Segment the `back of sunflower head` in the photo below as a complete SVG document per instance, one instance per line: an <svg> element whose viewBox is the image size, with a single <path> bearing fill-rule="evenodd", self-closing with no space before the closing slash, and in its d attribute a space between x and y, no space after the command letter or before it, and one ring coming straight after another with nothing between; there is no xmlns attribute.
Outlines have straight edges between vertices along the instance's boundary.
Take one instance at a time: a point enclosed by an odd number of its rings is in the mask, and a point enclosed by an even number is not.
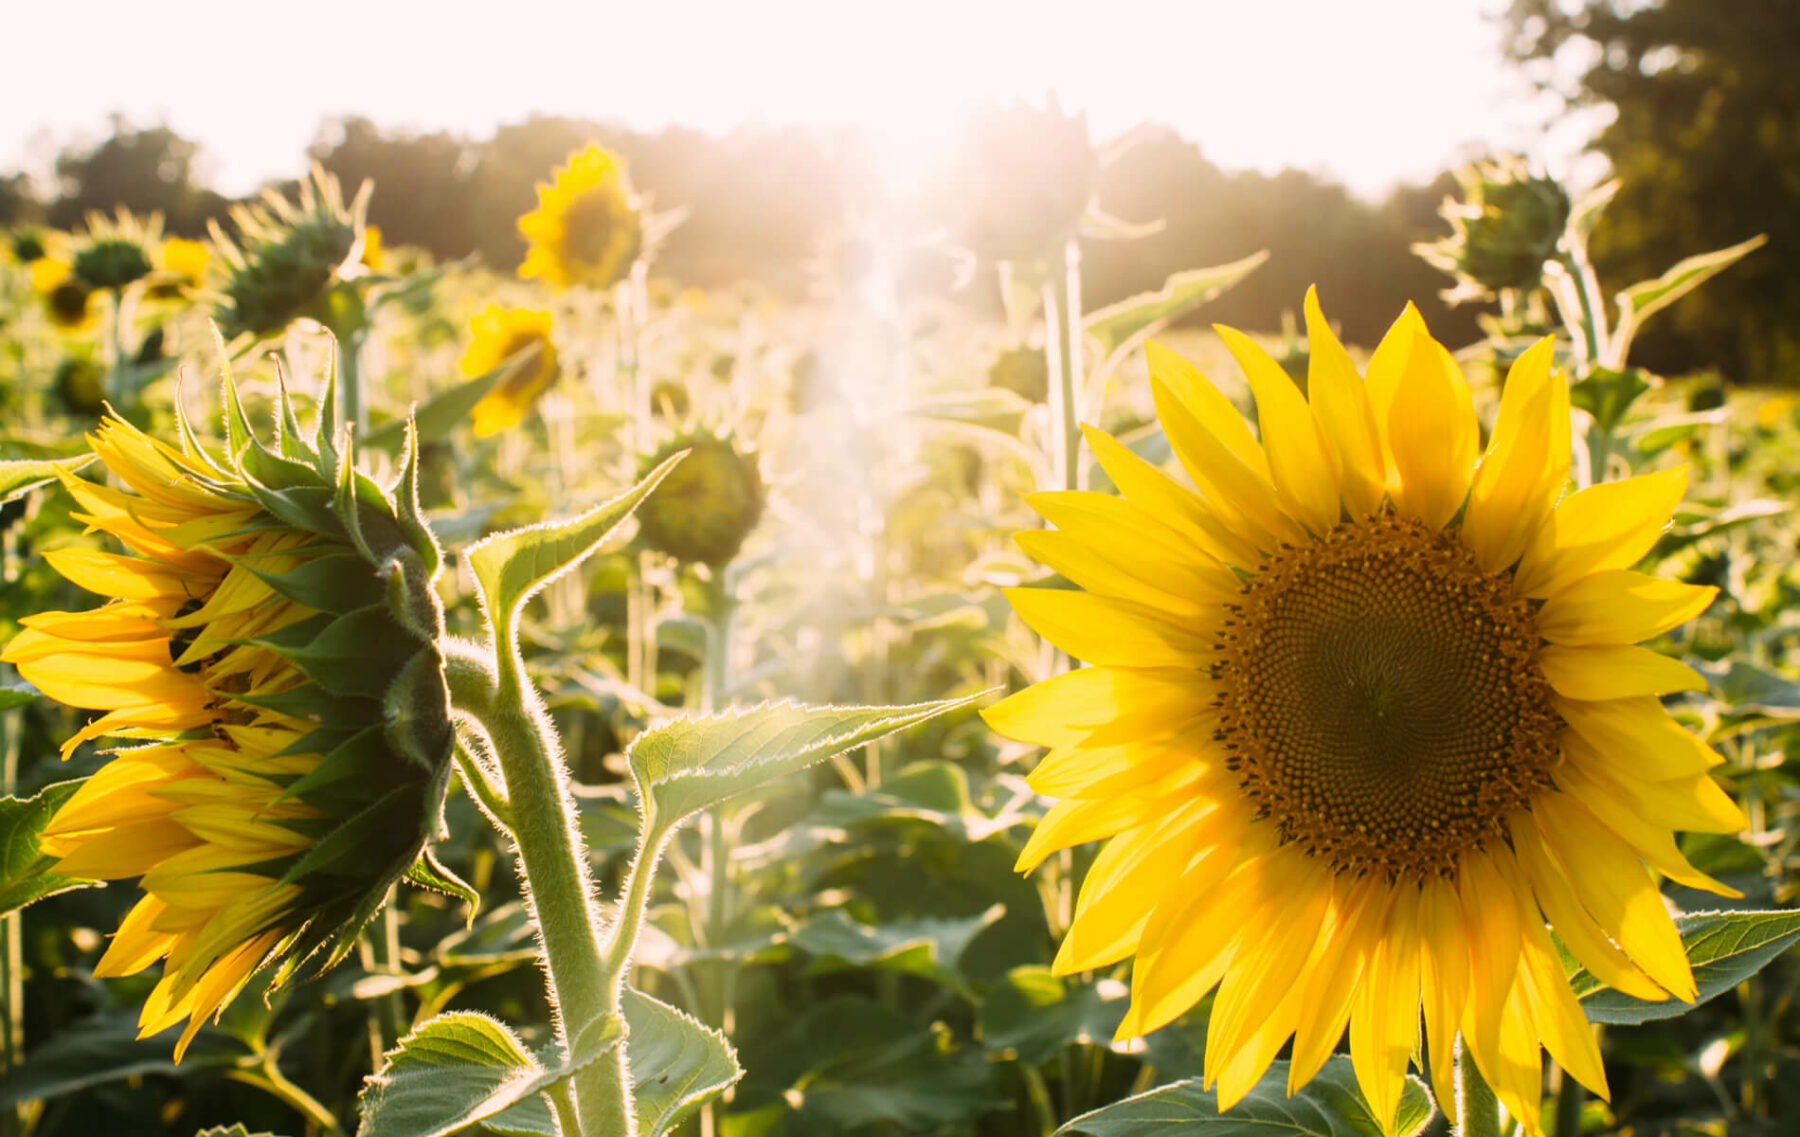
<svg viewBox="0 0 1800 1137"><path fill-rule="evenodd" d="M400 477L389 487L358 470L348 433L331 431L339 395L334 374L313 430L303 430L282 384L273 446L254 436L227 365L224 451L202 445L183 417L177 446L145 434L118 417L106 418L88 441L122 490L62 474L80 520L124 543L127 554L67 548L46 557L69 580L110 600L96 611L38 613L0 654L44 693L67 704L107 712L78 732L65 749L108 735L148 741L116 755L63 804L44 832L43 848L67 877L140 880L143 896L122 922L95 974L122 976L167 961L139 1021L144 1035L189 1020L176 1053L265 966L279 983L342 959L399 875L457 890L425 848L438 829L453 739L440 648L442 613L433 585L441 554L416 505L416 446L410 440Z"/></svg>

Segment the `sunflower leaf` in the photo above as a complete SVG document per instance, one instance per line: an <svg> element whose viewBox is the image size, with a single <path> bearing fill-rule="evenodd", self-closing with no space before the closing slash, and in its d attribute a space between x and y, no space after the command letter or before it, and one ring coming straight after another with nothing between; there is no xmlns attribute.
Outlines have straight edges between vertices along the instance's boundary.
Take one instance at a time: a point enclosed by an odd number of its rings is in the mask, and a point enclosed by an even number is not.
<svg viewBox="0 0 1800 1137"><path fill-rule="evenodd" d="M24 1101L46 1101L106 1083L152 1075L183 1079L238 1065L247 1055L245 1043L215 1026L202 1027L179 1064L172 1056L173 1031L139 1039L136 1009L96 1014L49 1035L0 1081L0 1109L10 1110Z"/></svg>
<svg viewBox="0 0 1800 1137"><path fill-rule="evenodd" d="M92 886L95 882L65 876L49 871L58 859L41 852L39 843L42 831L57 811L83 784L82 779L51 784L29 798L0 797L0 914L10 912L33 902L58 893Z"/></svg>
<svg viewBox="0 0 1800 1137"><path fill-rule="evenodd" d="M1640 326L1647 317L1671 304L1746 255L1767 243L1768 237L1764 233L1736 245L1683 259L1656 279L1637 283L1619 293L1616 299L1622 313L1622 323Z"/></svg>
<svg viewBox="0 0 1800 1137"><path fill-rule="evenodd" d="M776 778L974 701L978 695L906 706L848 707L809 707L786 702L736 709L701 718L681 718L646 731L632 740L626 758L637 785L649 826L668 832L686 818Z"/></svg>
<svg viewBox="0 0 1800 1137"><path fill-rule="evenodd" d="M1268 259L1268 251L1264 250L1228 264L1177 272L1169 277L1161 289L1136 295L1087 314L1084 321L1085 330L1102 344L1105 353L1110 354L1122 345L1150 335L1199 307L1233 286Z"/></svg>
<svg viewBox="0 0 1800 1137"><path fill-rule="evenodd" d="M1612 1024L1635 1024L1676 1017L1736 986L1800 941L1800 909L1690 913L1675 918L1699 990L1693 1005L1676 999L1650 1003L1604 987L1585 969L1577 969L1569 979L1589 1021Z"/></svg>
<svg viewBox="0 0 1800 1137"><path fill-rule="evenodd" d="M0 460L0 503L4 503L54 479L58 468L72 472L92 461L93 455L83 457L57 460Z"/></svg>
<svg viewBox="0 0 1800 1137"><path fill-rule="evenodd" d="M568 1062L546 1070L507 1026L492 1018L475 1012L451 1012L435 1017L401 1040L380 1072L368 1078L359 1100L362 1137L443 1137L530 1099L613 1049L622 1034L616 1021L602 1029L584 1032Z"/></svg>
<svg viewBox="0 0 1800 1137"><path fill-rule="evenodd" d="M1318 1074L1290 1098L1286 1093L1287 1061L1275 1061L1261 1082L1228 1111L1220 1112L1215 1094L1202 1090L1199 1078L1171 1083L1079 1116L1056 1131L1058 1136L1084 1134L1094 1137L1136 1137L1177 1133L1214 1137L1382 1137L1410 1137L1422 1130L1435 1112L1427 1089L1417 1078L1408 1076L1392 1130L1384 1130L1359 1092L1351 1060L1343 1055L1329 1060Z"/></svg>
<svg viewBox="0 0 1800 1137"><path fill-rule="evenodd" d="M474 573L481 597L498 638L511 642L519 611L529 598L559 574L572 569L604 543L679 460L678 456L661 464L633 488L571 519L542 523L489 536L465 550L465 558Z"/></svg>
<svg viewBox="0 0 1800 1137"><path fill-rule="evenodd" d="M440 392L416 407L413 413L418 443L442 442L459 425L468 419L473 409L484 397L534 360L538 351L534 348L519 352L495 368ZM369 431L358 440L359 446L399 453L406 442L407 419L396 419Z"/></svg>

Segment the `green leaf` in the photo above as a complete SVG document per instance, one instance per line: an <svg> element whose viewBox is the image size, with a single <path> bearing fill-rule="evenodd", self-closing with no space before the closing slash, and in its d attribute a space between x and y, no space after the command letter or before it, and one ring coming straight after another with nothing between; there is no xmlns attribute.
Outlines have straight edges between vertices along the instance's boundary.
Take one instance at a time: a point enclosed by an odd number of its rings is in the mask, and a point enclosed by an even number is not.
<svg viewBox="0 0 1800 1137"><path fill-rule="evenodd" d="M811 916L790 935L791 944L815 957L808 972L824 973L851 968L871 967L918 975L967 994L968 990L955 965L974 937L1000 919L1006 909L998 904L973 917L916 919L871 926L852 919L841 909L830 909Z"/></svg>
<svg viewBox="0 0 1800 1137"><path fill-rule="evenodd" d="M1087 984L1074 977L1057 977L1044 965L1026 965L1015 968L989 990L979 1012L979 1032L984 1046L990 1053L1015 1057L1027 1066L1040 1066L1058 1056L1066 1045L1074 1044L1109 1046L1129 1004L1129 988L1114 978Z"/></svg>
<svg viewBox="0 0 1800 1137"><path fill-rule="evenodd" d="M623 1008L629 1029L628 1048L640 1137L657 1137L670 1132L693 1110L737 1081L743 1075L732 1046L725 1038L677 1009L647 995L627 989Z"/></svg>
<svg viewBox="0 0 1800 1137"><path fill-rule="evenodd" d="M1639 325L1650 315L1666 307L1767 242L1766 233L1725 249L1683 259L1655 280L1640 282L1620 292L1616 298L1621 311L1621 322Z"/></svg>
<svg viewBox="0 0 1800 1137"><path fill-rule="evenodd" d="M462 901L467 908L467 920L471 928L481 900L480 894L471 886L438 860L428 843L421 851L419 857L405 872L406 879L414 885L441 893Z"/></svg>
<svg viewBox="0 0 1800 1137"><path fill-rule="evenodd" d="M444 1137L528 1099L583 1066L601 1057L618 1042L618 1026L584 1033L567 1065L547 1071L504 1023L475 1012L451 1012L433 1018L400 1041L380 1073L368 1078L358 1104L363 1119L360 1137Z"/></svg>
<svg viewBox="0 0 1800 1137"><path fill-rule="evenodd" d="M1639 395L1650 389L1650 385L1635 368L1618 371L1596 366L1589 376L1571 385L1571 400L1574 405L1590 413L1601 431L1609 433L1615 430Z"/></svg>
<svg viewBox="0 0 1800 1137"><path fill-rule="evenodd" d="M1140 1137L1147 1134L1217 1137L1380 1137L1384 1132L1359 1092L1350 1058L1338 1055L1327 1062L1323 1069L1291 1098L1286 1095L1287 1061L1278 1061L1251 1092L1228 1111L1219 1112L1215 1094L1202 1090L1198 1079L1175 1082L1082 1115L1057 1130L1057 1134L1088 1134L1092 1137ZM1418 1079L1408 1076L1391 1135L1407 1137L1422 1130L1434 1112L1428 1091Z"/></svg>
<svg viewBox="0 0 1800 1137"><path fill-rule="evenodd" d="M39 839L43 830L59 808L80 788L84 780L79 779L52 784L29 798L0 797L0 914L13 911L37 900L66 891L93 886L95 882L59 875L48 870L58 859L40 852Z"/></svg>
<svg viewBox="0 0 1800 1137"><path fill-rule="evenodd" d="M1605 987L1585 969L1577 969L1569 979L1590 1021L1613 1024L1635 1024L1676 1017L1730 989L1757 972L1800 939L1800 910L1697 912L1675 918L1698 988L1698 996L1692 1005L1673 998L1663 1002L1646 1002Z"/></svg>
<svg viewBox="0 0 1800 1137"><path fill-rule="evenodd" d="M556 576L575 567L603 543L680 460L679 455L665 461L630 490L569 520L543 523L493 535L466 549L465 557L475 575L482 598L497 635L510 640L517 614L526 600Z"/></svg>
<svg viewBox="0 0 1800 1137"><path fill-rule="evenodd" d="M16 685L0 684L0 713L29 704L41 696L32 686L21 682Z"/></svg>
<svg viewBox="0 0 1800 1137"><path fill-rule="evenodd" d="M978 696L896 707L808 707L786 702L734 709L708 717L678 719L637 735L627 750L627 759L643 802L647 826L672 830L683 819L776 778L974 701Z"/></svg>
<svg viewBox="0 0 1800 1137"><path fill-rule="evenodd" d="M1084 321L1085 330L1101 342L1104 354L1108 354L1129 341L1151 335L1229 289L1268 259L1269 252L1265 250L1228 264L1179 272L1170 276L1161 289L1133 296L1087 314Z"/></svg>
<svg viewBox="0 0 1800 1137"><path fill-rule="evenodd" d="M493 390L535 357L538 347L534 344L483 375L462 382L433 396L415 409L414 415L419 443L442 441L459 425L468 419L474 407ZM406 419L392 420L358 438L358 445L397 452L405 441Z"/></svg>
<svg viewBox="0 0 1800 1137"><path fill-rule="evenodd" d="M1740 659L1733 659L1721 675L1715 668L1706 668L1713 691L1735 713L1758 714L1772 718L1800 719L1800 682L1793 680Z"/></svg>
<svg viewBox="0 0 1800 1137"><path fill-rule="evenodd" d="M47 1100L104 1083L155 1074L183 1077L234 1065L248 1053L242 1042L211 1026L201 1029L179 1065L174 1061L172 1041L178 1031L174 1027L160 1035L139 1039L135 1010L93 1017L59 1030L29 1052L23 1062L0 1079L0 1109L9 1109L25 1101Z"/></svg>
<svg viewBox="0 0 1800 1137"><path fill-rule="evenodd" d="M58 468L71 473L92 461L94 456L90 454L82 457L58 460L0 460L0 503L10 501L39 486L54 479Z"/></svg>

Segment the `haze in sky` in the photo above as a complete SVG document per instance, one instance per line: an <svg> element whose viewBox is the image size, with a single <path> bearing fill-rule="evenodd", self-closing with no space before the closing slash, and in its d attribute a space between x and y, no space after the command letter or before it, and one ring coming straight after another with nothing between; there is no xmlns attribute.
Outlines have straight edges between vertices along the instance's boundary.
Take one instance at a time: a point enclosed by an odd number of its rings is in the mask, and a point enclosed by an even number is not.
<svg viewBox="0 0 1800 1137"><path fill-rule="evenodd" d="M44 173L63 144L103 137L112 111L142 125L162 121L205 147L202 175L224 193L243 194L267 178L294 175L324 118L359 114L385 126L481 134L536 112L600 118L643 129L676 122L718 132L746 121L865 125L874 133L886 167L900 180L952 138L962 113L987 101L1041 100L1053 89L1066 109L1086 109L1097 140L1147 120L1169 123L1224 167L1327 171L1365 195L1429 177L1482 143L1532 151L1556 168L1574 149L1567 129L1546 139L1542 127L1552 109L1499 56L1498 0L1104 0L914 0L902 5L846 0L653 0L633 5L519 0L473 4L408 0L314 0L292 5L186 0L150 4L105 0L80 6L19 5L6 16L14 46L0 75L0 168Z"/></svg>

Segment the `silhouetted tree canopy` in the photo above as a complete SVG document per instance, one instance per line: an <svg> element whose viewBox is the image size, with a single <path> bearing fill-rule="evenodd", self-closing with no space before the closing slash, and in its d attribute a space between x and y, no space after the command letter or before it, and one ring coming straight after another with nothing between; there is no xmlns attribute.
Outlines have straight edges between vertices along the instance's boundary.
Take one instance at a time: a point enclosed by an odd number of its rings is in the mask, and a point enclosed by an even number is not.
<svg viewBox="0 0 1800 1137"><path fill-rule="evenodd" d="M1767 232L1771 243L1672 309L1639 342L1635 360L1656 370L1676 372L1716 363L1730 379L1789 382L1800 380L1800 278L1792 271L1800 246L1800 86L1793 71L1800 56L1800 4L1790 0L1666 0L1653 4L1587 0L1572 9L1566 0L1513 0L1509 13L1509 53L1546 87L1559 91L1574 105L1612 104L1618 116L1596 139L1624 186L1595 235L1594 250L1604 280L1618 288L1659 274L1676 260Z"/></svg>
<svg viewBox="0 0 1800 1137"><path fill-rule="evenodd" d="M119 205L138 213L161 212L168 233L192 237L203 235L209 217L223 216L228 200L195 182L194 163L198 146L164 125L138 129L119 116L112 117L112 134L93 147L65 149L55 161L56 197L48 208L47 223L66 230L81 226L90 211L110 212Z"/></svg>

